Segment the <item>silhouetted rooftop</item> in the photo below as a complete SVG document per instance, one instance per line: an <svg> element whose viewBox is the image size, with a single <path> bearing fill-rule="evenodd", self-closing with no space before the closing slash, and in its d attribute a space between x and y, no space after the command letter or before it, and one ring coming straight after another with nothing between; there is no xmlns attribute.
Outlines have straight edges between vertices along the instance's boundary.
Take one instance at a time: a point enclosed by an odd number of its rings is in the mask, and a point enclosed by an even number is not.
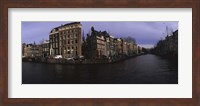
<svg viewBox="0 0 200 106"><path fill-rule="evenodd" d="M55 28L56 31L58 31L58 29L64 26L66 26L76 24L80 24L80 22L71 22L73 23L68 23L54 28L50 31L52 32Z"/></svg>

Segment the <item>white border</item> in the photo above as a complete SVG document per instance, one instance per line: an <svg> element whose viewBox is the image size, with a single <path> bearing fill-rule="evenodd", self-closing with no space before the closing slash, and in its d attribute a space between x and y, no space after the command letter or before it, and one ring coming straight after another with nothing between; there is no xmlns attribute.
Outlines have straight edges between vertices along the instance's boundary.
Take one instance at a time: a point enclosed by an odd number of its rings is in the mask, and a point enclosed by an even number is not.
<svg viewBox="0 0 200 106"><path fill-rule="evenodd" d="M66 8L55 9L51 8L42 9L30 8L9 8L8 13L9 20L8 25L9 50L8 69L8 92L8 97L11 98L192 98L192 8L184 8L180 9L176 8L170 9L161 9L155 8L147 9L119 8L107 8L102 9L96 8L88 9L78 8L74 9ZM88 84L73 84L75 85L68 84L60 85L61 84L52 85L54 84L41 85L43 84L29 85L21 85L22 78L21 69L22 69L21 64L21 21L124 21L122 20L129 21L179 21L179 84L149 84L122 84L99 84L101 85L96 84L92 85Z"/></svg>

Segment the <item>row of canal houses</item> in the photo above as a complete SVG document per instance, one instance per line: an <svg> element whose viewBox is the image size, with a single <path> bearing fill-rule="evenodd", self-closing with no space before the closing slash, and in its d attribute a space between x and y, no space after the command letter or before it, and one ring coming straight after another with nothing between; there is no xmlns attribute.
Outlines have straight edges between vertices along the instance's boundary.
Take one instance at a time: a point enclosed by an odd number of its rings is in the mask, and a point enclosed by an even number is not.
<svg viewBox="0 0 200 106"><path fill-rule="evenodd" d="M128 55L130 56L142 52L142 48L138 46L133 42L128 42L125 40L121 38L115 38L105 31L101 32L102 31L96 31L93 26L91 29L91 34L87 34L87 38L84 40L83 38L83 47L82 45L83 51L83 55L88 58L95 58L110 57Z"/></svg>
<svg viewBox="0 0 200 106"><path fill-rule="evenodd" d="M134 54L138 54L138 53L142 52L142 48L138 46L135 42L129 42L121 38L115 38L105 31L96 31L93 26L91 29L91 33L86 35L86 40L81 31L82 26L80 22L72 22L74 23L69 23L52 29L50 32L49 36L49 40L46 40L40 44L34 44L36 43L31 44L27 44L23 43L22 46L22 53L23 57L52 57L52 58L59 55L63 58L75 58L79 57L92 58L108 58L116 56L126 56L124 55L130 56Z"/></svg>
<svg viewBox="0 0 200 106"><path fill-rule="evenodd" d="M22 46L22 56L25 57L48 57L49 55L49 40L45 40L40 44L36 44L35 42L32 44L27 44L23 43Z"/></svg>

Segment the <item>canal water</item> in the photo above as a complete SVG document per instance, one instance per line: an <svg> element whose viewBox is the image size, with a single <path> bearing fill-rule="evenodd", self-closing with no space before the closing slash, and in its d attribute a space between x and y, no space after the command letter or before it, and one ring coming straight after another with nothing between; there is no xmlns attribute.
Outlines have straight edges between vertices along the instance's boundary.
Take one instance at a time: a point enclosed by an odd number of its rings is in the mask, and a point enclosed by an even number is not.
<svg viewBox="0 0 200 106"><path fill-rule="evenodd" d="M53 64L35 63L27 62L23 62L22 65L22 84L178 84L178 63L155 55L149 54L145 55L143 55L115 63L109 64L84 65L73 65Z"/></svg>

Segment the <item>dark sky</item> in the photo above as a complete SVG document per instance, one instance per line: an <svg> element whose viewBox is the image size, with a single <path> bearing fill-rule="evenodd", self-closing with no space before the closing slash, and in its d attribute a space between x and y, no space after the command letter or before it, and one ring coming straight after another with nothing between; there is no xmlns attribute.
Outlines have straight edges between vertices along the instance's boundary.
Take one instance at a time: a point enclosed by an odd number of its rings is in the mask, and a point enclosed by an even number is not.
<svg viewBox="0 0 200 106"><path fill-rule="evenodd" d="M138 45L149 48L149 47L153 47L157 42L159 40L165 37L167 33L166 28L167 30L166 26L167 26L169 30L173 30L174 31L178 29L178 22L132 22L118 22L120 21L114 22L90 22L86 21L88 22L81 22L82 26L82 30L84 31L84 35L86 35L90 30L93 25L95 29L95 30L100 31L105 31L105 30L111 34L113 36L118 38L122 37L131 36L135 38ZM49 33L51 30L52 29L61 25L62 24L71 23L69 22L22 22L22 42L25 43L32 43L35 41L36 43L40 43L41 41L49 38Z"/></svg>

